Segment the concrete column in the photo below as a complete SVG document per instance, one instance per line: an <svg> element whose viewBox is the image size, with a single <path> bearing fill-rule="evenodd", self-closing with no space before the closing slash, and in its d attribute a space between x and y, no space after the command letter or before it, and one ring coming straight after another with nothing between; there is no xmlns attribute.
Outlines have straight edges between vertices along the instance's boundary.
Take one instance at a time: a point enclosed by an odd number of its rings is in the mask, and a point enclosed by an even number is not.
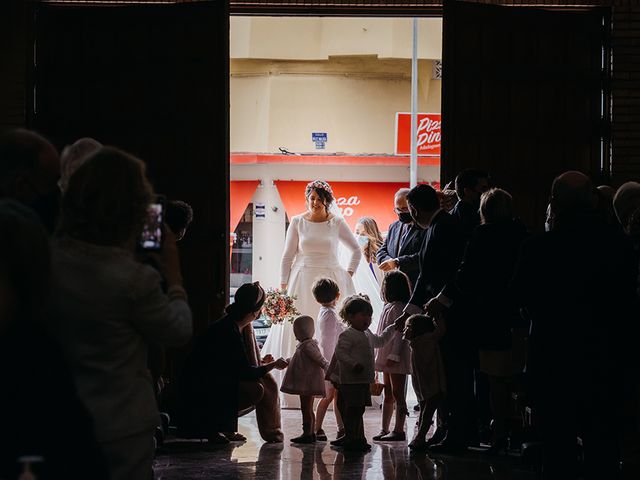
<svg viewBox="0 0 640 480"><path fill-rule="evenodd" d="M280 199L276 186L273 184L273 180L266 167L262 166L260 170L260 179L263 183L258 186L253 197L254 211L256 204L265 204L266 219L257 219L254 213L253 226L253 241L252 274L253 281L260 281L263 288L279 287L280 263L282 252L284 248L285 232L285 210Z"/></svg>

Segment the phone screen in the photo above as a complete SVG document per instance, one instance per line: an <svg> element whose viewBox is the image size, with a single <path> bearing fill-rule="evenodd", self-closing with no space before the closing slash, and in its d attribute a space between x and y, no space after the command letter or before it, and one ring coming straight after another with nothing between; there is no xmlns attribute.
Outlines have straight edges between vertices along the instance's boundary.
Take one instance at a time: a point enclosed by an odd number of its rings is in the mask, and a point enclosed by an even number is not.
<svg viewBox="0 0 640 480"><path fill-rule="evenodd" d="M148 218L143 227L139 243L140 248L144 250L159 250L162 248L163 230L165 203L163 197L158 197L148 206Z"/></svg>

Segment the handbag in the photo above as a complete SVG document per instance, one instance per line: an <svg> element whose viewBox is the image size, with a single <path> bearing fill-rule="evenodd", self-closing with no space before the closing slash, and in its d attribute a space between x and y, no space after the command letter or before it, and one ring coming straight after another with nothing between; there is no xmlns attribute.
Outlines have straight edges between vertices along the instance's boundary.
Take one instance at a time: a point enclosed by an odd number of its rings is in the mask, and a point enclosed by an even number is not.
<svg viewBox="0 0 640 480"><path fill-rule="evenodd" d="M373 396L377 396L381 395L384 389L384 383L379 382L379 375L377 372L374 379L374 383L370 383L370 394Z"/></svg>

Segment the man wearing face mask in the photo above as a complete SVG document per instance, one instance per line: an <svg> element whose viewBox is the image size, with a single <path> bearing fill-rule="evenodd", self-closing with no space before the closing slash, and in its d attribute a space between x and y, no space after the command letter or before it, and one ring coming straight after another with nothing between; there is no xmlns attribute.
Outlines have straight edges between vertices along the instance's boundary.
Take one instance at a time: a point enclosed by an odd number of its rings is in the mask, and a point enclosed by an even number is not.
<svg viewBox="0 0 640 480"><path fill-rule="evenodd" d="M410 189L402 188L396 192L394 199L394 211L398 216L398 220L390 225L387 237L377 253L377 259L380 269L384 272L398 269L408 276L413 287L416 282L420 272L419 252L426 232L414 223L408 208L407 197Z"/></svg>

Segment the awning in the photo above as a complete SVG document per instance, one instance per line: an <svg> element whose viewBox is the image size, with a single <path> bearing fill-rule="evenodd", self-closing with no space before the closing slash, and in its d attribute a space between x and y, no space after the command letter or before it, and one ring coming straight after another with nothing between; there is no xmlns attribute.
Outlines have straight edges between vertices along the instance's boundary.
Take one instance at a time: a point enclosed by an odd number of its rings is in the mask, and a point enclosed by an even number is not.
<svg viewBox="0 0 640 480"><path fill-rule="evenodd" d="M235 165L275 164L317 165L380 166L409 166L410 161L408 156L398 155L316 155L308 154L298 155L294 154L288 155L276 154L232 153L230 156L230 164ZM418 156L418 166L440 166L440 155L435 156Z"/></svg>
<svg viewBox="0 0 640 480"><path fill-rule="evenodd" d="M394 196L398 189L408 187L408 183L396 182L330 182L336 202L349 226L354 229L359 217L368 216L374 218L379 228L383 232L387 231L390 224L398 219L393 206ZM308 182L304 181L275 181L287 214L291 217L306 211L305 188Z"/></svg>
<svg viewBox="0 0 640 480"><path fill-rule="evenodd" d="M240 181L232 180L230 183L230 232L234 232L248 205L251 200L259 182L258 180Z"/></svg>

